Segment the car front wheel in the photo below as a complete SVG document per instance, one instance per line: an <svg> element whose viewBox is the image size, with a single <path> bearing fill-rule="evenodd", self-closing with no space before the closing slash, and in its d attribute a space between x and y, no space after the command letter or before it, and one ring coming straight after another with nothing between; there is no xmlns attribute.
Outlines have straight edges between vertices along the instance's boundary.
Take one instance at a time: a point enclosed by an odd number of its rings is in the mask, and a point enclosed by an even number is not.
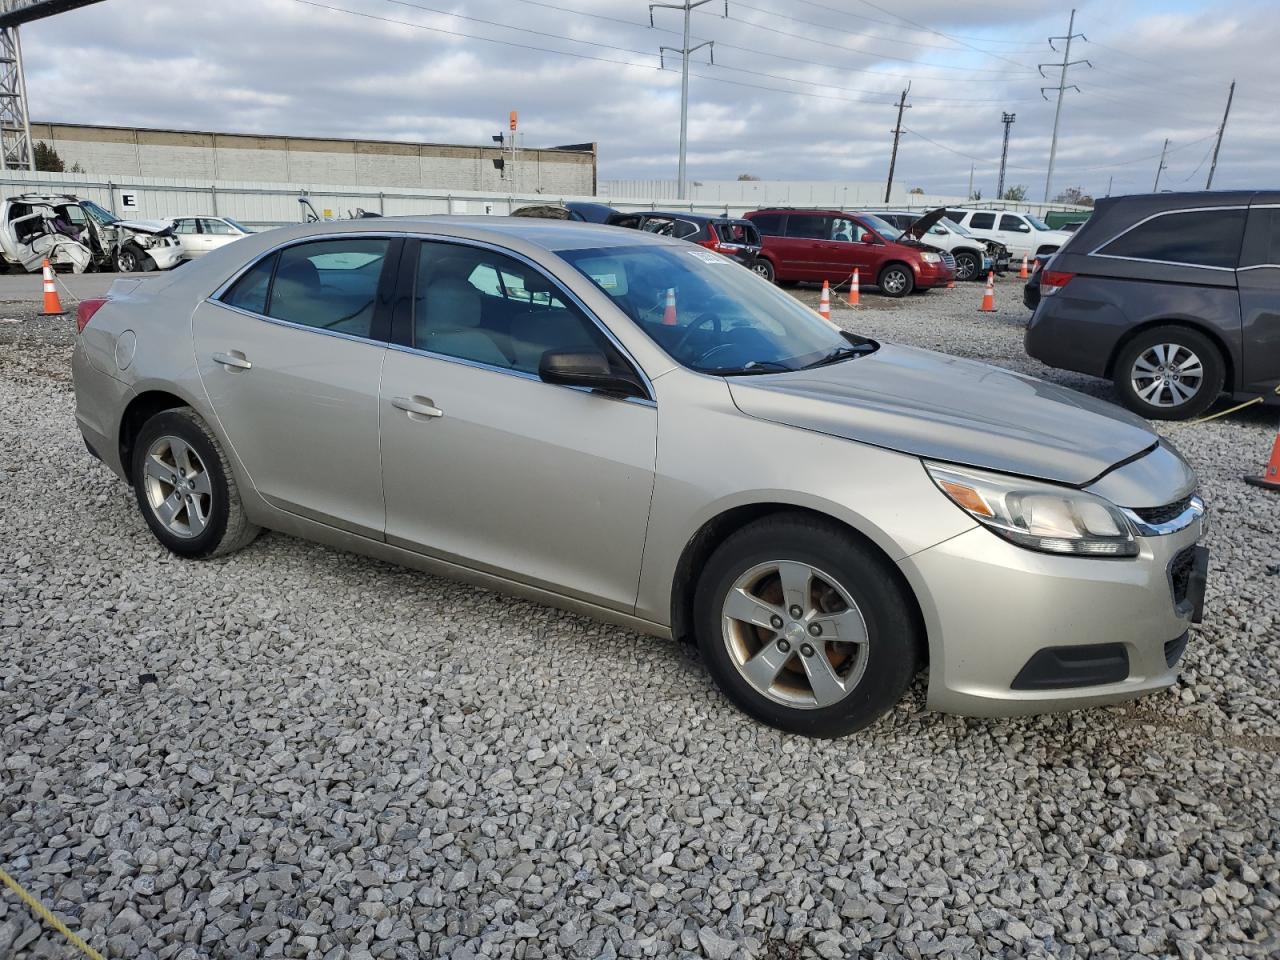
<svg viewBox="0 0 1280 960"><path fill-rule="evenodd" d="M127 244L120 248L117 257L117 266L119 271L128 273L139 272L149 272L155 268L155 264L148 254L135 244Z"/></svg>
<svg viewBox="0 0 1280 960"><path fill-rule="evenodd" d="M955 255L956 266L955 271L955 280L960 281L966 281L974 279L980 271L980 261L974 253L962 252Z"/></svg>
<svg viewBox="0 0 1280 960"><path fill-rule="evenodd" d="M906 266L899 264L890 264L882 270L877 281L880 291L885 295L896 298L904 296L911 292L914 286L914 278L911 270Z"/></svg>
<svg viewBox="0 0 1280 960"><path fill-rule="evenodd" d="M701 576L695 601L696 632L702 656L718 686L740 709L760 721L786 731L817 737L836 737L861 729L885 714L901 698L917 669L920 637L910 602L885 561L836 523L802 515L781 514L755 522L729 537L713 554Z"/></svg>
<svg viewBox="0 0 1280 960"><path fill-rule="evenodd" d="M219 441L200 417L188 408L176 408L156 414L144 424L133 445L131 475L139 509L156 538L174 553L190 558L207 558L229 553L249 544L260 531L245 515L235 480Z"/></svg>
<svg viewBox="0 0 1280 960"><path fill-rule="evenodd" d="M1216 345L1204 335L1192 329L1176 326L1163 326L1144 331L1125 347L1117 359L1114 370L1114 381L1117 392L1126 406L1149 419L1184 420L1198 416L1211 406L1223 389L1225 374L1224 361Z"/></svg>

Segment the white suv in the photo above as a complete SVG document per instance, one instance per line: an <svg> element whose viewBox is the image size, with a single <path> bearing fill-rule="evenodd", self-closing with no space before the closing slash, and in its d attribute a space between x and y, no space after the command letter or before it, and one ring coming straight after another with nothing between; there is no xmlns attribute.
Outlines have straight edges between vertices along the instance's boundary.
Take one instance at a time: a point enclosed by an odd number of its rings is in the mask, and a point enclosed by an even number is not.
<svg viewBox="0 0 1280 960"><path fill-rule="evenodd" d="M1030 214L999 210L979 210L959 209L946 211L946 217L966 228L971 233L980 237L997 241L1005 245L1016 260L1024 256L1032 257L1037 254L1056 252L1072 235L1066 231L1052 229L1042 221Z"/></svg>

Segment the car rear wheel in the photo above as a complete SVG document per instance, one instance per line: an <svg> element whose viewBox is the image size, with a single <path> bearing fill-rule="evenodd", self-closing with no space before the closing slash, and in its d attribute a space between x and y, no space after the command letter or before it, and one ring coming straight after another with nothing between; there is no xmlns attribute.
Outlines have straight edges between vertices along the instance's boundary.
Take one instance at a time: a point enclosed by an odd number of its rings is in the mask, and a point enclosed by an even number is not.
<svg viewBox="0 0 1280 960"><path fill-rule="evenodd" d="M903 264L890 264L882 270L877 281L880 291L884 294L891 297L902 297L911 292L914 286L914 278L911 270Z"/></svg>
<svg viewBox="0 0 1280 960"><path fill-rule="evenodd" d="M751 266L752 271L769 282L773 282L775 274L774 268L770 262L763 258L758 258Z"/></svg>
<svg viewBox="0 0 1280 960"><path fill-rule="evenodd" d="M131 474L138 506L155 537L171 551L185 557L206 558L228 553L247 545L259 534L259 528L247 521L235 481L219 441L195 412L183 407L158 413L144 424L133 445Z"/></svg>
<svg viewBox="0 0 1280 960"><path fill-rule="evenodd" d="M980 260L975 254L968 252L962 252L955 255L955 280L960 281L966 281L974 279L980 271Z"/></svg>
<svg viewBox="0 0 1280 960"><path fill-rule="evenodd" d="M1117 392L1127 407L1150 419L1183 420L1198 416L1210 407L1222 391L1225 375L1225 365L1220 352L1213 342L1197 331L1177 326L1163 326L1144 331L1126 346L1117 359L1114 371L1114 381Z"/></svg>
<svg viewBox="0 0 1280 960"><path fill-rule="evenodd" d="M833 522L799 515L782 514L753 523L729 537L713 554L701 576L695 601L696 631L702 656L719 687L740 709L760 721L786 731L817 737L836 737L861 729L885 714L901 697L918 667L919 634L909 601L886 561Z"/></svg>

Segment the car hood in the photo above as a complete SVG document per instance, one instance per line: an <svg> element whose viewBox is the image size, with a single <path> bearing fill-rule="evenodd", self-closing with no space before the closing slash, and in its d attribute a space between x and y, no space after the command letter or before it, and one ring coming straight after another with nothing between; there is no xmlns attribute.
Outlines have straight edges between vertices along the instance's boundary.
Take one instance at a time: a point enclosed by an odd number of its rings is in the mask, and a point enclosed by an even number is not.
<svg viewBox="0 0 1280 960"><path fill-rule="evenodd" d="M170 221L158 220L118 220L109 225L113 227L121 227L129 230L154 234L160 234L173 230L173 225Z"/></svg>
<svg viewBox="0 0 1280 960"><path fill-rule="evenodd" d="M942 219L946 212L945 208L940 207L927 212L911 223L905 232L909 235L918 238L922 237L935 225Z"/></svg>
<svg viewBox="0 0 1280 960"><path fill-rule="evenodd" d="M1086 485L1114 466L1154 447L1159 439L1144 419L1103 401L991 365L898 345L882 345L874 354L806 371L728 380L734 402L744 415L871 444L917 456L1079 486Z"/></svg>

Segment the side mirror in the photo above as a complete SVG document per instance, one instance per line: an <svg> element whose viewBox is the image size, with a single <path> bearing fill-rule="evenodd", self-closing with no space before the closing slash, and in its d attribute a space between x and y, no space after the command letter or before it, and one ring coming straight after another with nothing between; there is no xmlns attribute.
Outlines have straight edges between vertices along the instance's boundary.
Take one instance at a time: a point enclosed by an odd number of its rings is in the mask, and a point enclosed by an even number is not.
<svg viewBox="0 0 1280 960"><path fill-rule="evenodd" d="M872 245L878 244L879 240L873 233L868 232L863 235L861 242L865 244Z"/></svg>
<svg viewBox="0 0 1280 960"><path fill-rule="evenodd" d="M587 388L607 393L625 396L644 396L643 387L633 376L616 374L611 368L605 354L599 351L569 350L550 350L543 353L539 366L539 377L546 383Z"/></svg>

